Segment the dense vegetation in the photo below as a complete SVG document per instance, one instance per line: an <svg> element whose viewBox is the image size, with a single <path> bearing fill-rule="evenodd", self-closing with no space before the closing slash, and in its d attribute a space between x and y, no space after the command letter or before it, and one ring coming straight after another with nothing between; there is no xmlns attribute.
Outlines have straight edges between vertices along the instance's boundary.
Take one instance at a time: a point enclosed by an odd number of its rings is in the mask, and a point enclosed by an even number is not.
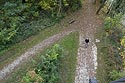
<svg viewBox="0 0 125 83"><path fill-rule="evenodd" d="M32 71L28 71L28 74L27 72L26 76L23 77L22 82L23 83L29 83L33 82L42 83L57 83L59 79L60 75L59 77L59 67L61 63L59 63L60 58L63 56L63 51L62 47L61 47L57 44L55 44L52 48L47 50L45 54L46 55L41 55L41 61L37 64L36 68Z"/></svg>
<svg viewBox="0 0 125 83"><path fill-rule="evenodd" d="M123 18L125 13L125 0L101 0L101 4L99 9L97 10L97 14L104 14L106 16L104 22L104 26L103 28L105 32L103 32L102 37L102 41L104 42L103 46L104 45L107 47L103 47L99 48L103 50L100 51L102 51L104 56L106 57L105 60L104 64L106 65L106 68L103 68L106 70L107 76L105 80L105 81L109 83L109 82L125 76L125 52L124 54L125 50L125 30L124 32L125 25L122 24L122 21L125 21ZM100 82L103 83L104 83L104 81Z"/></svg>
<svg viewBox="0 0 125 83"><path fill-rule="evenodd" d="M68 11L66 10L70 10L74 11L78 9L81 5L81 1L79 0L45 0L14 0L6 2L0 6L0 50L1 50L13 44L21 41L29 37L34 34L35 34L42 29L47 28L45 27L51 26L57 21L64 16L62 15ZM42 26L35 26L36 23L42 23ZM37 19L38 21L34 23L33 21L36 21Z"/></svg>
<svg viewBox="0 0 125 83"><path fill-rule="evenodd" d="M96 13L99 14L101 10L102 11L104 9L103 13L104 12L106 13L104 14L111 16L112 17L116 14L120 13L124 14L125 12L125 3L124 5L125 1L125 0L100 0L100 6L97 11Z"/></svg>

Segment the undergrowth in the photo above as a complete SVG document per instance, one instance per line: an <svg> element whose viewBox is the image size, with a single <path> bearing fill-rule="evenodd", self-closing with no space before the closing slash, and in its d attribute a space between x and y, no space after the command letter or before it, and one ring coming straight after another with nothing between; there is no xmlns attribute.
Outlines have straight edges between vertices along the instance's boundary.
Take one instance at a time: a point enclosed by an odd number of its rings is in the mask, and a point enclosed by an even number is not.
<svg viewBox="0 0 125 83"><path fill-rule="evenodd" d="M55 44L51 47L51 46L43 51L43 52L38 54L29 60L27 61L18 68L5 80L1 83L21 83L19 82L26 83L34 82L47 83L73 83L74 81L75 76L76 62L78 61L76 61L78 45L78 33L76 32L74 33L72 33L61 40ZM75 65L72 65L73 64Z"/></svg>
<svg viewBox="0 0 125 83"><path fill-rule="evenodd" d="M63 56L63 51L62 47L61 47L57 44L55 44L52 48L48 49L47 50L45 54L46 55L41 55L40 59L41 58L40 62L36 65L36 66L33 72L32 70L32 73L28 73L31 71L27 71L29 72L25 75L27 76L24 76L21 83L28 83L32 82L43 83L57 83L59 79L59 71L58 67L59 67L61 63L59 63L60 58Z"/></svg>
<svg viewBox="0 0 125 83"><path fill-rule="evenodd" d="M99 57L98 62L100 63L97 70L98 74L97 74L98 76L97 77L99 81L99 83L108 83L112 81L116 80L125 76L124 67L125 69L124 60L125 60L124 57L124 34L123 27L121 23L121 19L120 19L122 15L121 14L117 14L119 15L115 15L112 19L111 17L106 17L105 20L103 29L100 38L101 36L101 39L102 43L98 44L99 51L98 56Z"/></svg>

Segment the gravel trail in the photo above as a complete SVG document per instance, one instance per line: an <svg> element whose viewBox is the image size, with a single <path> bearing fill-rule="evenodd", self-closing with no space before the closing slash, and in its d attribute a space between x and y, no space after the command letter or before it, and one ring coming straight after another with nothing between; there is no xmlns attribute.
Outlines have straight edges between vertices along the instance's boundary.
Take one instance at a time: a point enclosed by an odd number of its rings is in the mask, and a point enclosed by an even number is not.
<svg viewBox="0 0 125 83"><path fill-rule="evenodd" d="M80 34L79 39L79 45L78 52L77 65L76 72L75 81L73 82L78 83L89 83L89 79L91 78L95 78L96 77L97 61L97 48L95 44L95 40L94 35L96 32L96 28L100 26L102 24L98 22L100 21L97 17L95 13L96 13L95 9L96 10L95 4L94 6L92 0L85 0L83 7L80 14L80 18L77 19L81 19L80 21L80 25L78 26L81 26L79 34ZM85 39L88 38L89 38L90 41L86 49L85 44Z"/></svg>

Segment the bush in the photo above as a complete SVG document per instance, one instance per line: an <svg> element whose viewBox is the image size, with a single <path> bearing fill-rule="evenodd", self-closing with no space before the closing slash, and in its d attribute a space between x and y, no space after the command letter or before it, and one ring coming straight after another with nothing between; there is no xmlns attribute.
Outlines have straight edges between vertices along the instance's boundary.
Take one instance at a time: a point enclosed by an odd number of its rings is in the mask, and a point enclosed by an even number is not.
<svg viewBox="0 0 125 83"><path fill-rule="evenodd" d="M123 76L125 76L121 73L123 73L125 67L124 63L125 65L124 56L125 58L124 53L125 55L124 49L125 51L124 46L125 46L124 42L125 44L125 39L124 34L122 30L123 30L123 25L122 27L121 20L122 14L118 14L113 17L114 18L108 17L106 18L104 24L104 28L106 32L106 36L110 41L112 52L113 53L109 53L111 54L107 56L115 58L111 61L114 63L114 67L115 69L113 70L109 69L108 74L109 80L108 78L109 82L112 81L113 81L122 77ZM108 63L106 63L109 67L111 65L108 65L109 62L108 60Z"/></svg>
<svg viewBox="0 0 125 83"><path fill-rule="evenodd" d="M55 83L59 80L58 67L60 65L59 60L61 56L62 58L63 52L62 54L63 51L61 47L57 44L53 46L52 49L47 50L47 54L46 52L45 56L41 56L41 62L38 64L36 70L35 68L36 73L40 75L43 79L44 80L43 83Z"/></svg>
<svg viewBox="0 0 125 83"><path fill-rule="evenodd" d="M13 38L20 32L20 28L22 28L22 23L28 22L29 18L30 20L34 17L37 17L38 16L38 12L36 8L38 7L34 6L30 5L32 4L21 4L21 2L19 1L14 2L16 3L12 2L6 2L2 7L1 5L0 11L0 15L1 13L0 18L0 50L2 49L13 42L14 41Z"/></svg>
<svg viewBox="0 0 125 83"><path fill-rule="evenodd" d="M29 71L26 73L26 77L25 75L21 81L21 83L36 83L43 82L43 79L37 74L36 73L33 69L33 71Z"/></svg>
<svg viewBox="0 0 125 83"><path fill-rule="evenodd" d="M116 70L112 70L109 75L110 75L110 81L113 81L121 78L125 76L125 72L120 72Z"/></svg>
<svg viewBox="0 0 125 83"><path fill-rule="evenodd" d="M121 21L121 19L122 15L120 14L116 15L115 14L114 18L108 17L105 18L104 27L105 31L108 31L119 28L122 26Z"/></svg>
<svg viewBox="0 0 125 83"><path fill-rule="evenodd" d="M73 11L74 11L81 7L81 0L41 0L39 3L39 7L40 5L41 9L50 11L52 16L59 16L64 12L66 8L68 8Z"/></svg>
<svg viewBox="0 0 125 83"><path fill-rule="evenodd" d="M68 1L70 9L73 11L79 10L77 9L80 8L82 6L81 1L82 0L71 0L73 1L69 0L68 0L69 2Z"/></svg>
<svg viewBox="0 0 125 83"><path fill-rule="evenodd" d="M61 47L57 44L55 44L52 48L47 50L45 54L46 55L41 55L41 59L37 66L36 67L33 72L34 75L32 76L28 74L25 74L27 75L23 77L23 82L27 83L33 81L31 82L35 82L39 80L40 81L42 81L39 83L57 83L57 80L58 82L60 76L59 75L58 67L60 66L60 62L59 61L60 59L63 55L63 51L62 47Z"/></svg>

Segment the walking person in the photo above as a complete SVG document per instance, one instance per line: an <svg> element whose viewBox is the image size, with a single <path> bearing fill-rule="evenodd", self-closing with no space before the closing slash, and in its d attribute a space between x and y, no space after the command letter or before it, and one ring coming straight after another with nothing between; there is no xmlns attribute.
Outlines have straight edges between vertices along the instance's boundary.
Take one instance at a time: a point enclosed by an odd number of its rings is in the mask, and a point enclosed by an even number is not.
<svg viewBox="0 0 125 83"><path fill-rule="evenodd" d="M87 48L88 47L89 39L90 38L86 38L85 41L85 47Z"/></svg>

